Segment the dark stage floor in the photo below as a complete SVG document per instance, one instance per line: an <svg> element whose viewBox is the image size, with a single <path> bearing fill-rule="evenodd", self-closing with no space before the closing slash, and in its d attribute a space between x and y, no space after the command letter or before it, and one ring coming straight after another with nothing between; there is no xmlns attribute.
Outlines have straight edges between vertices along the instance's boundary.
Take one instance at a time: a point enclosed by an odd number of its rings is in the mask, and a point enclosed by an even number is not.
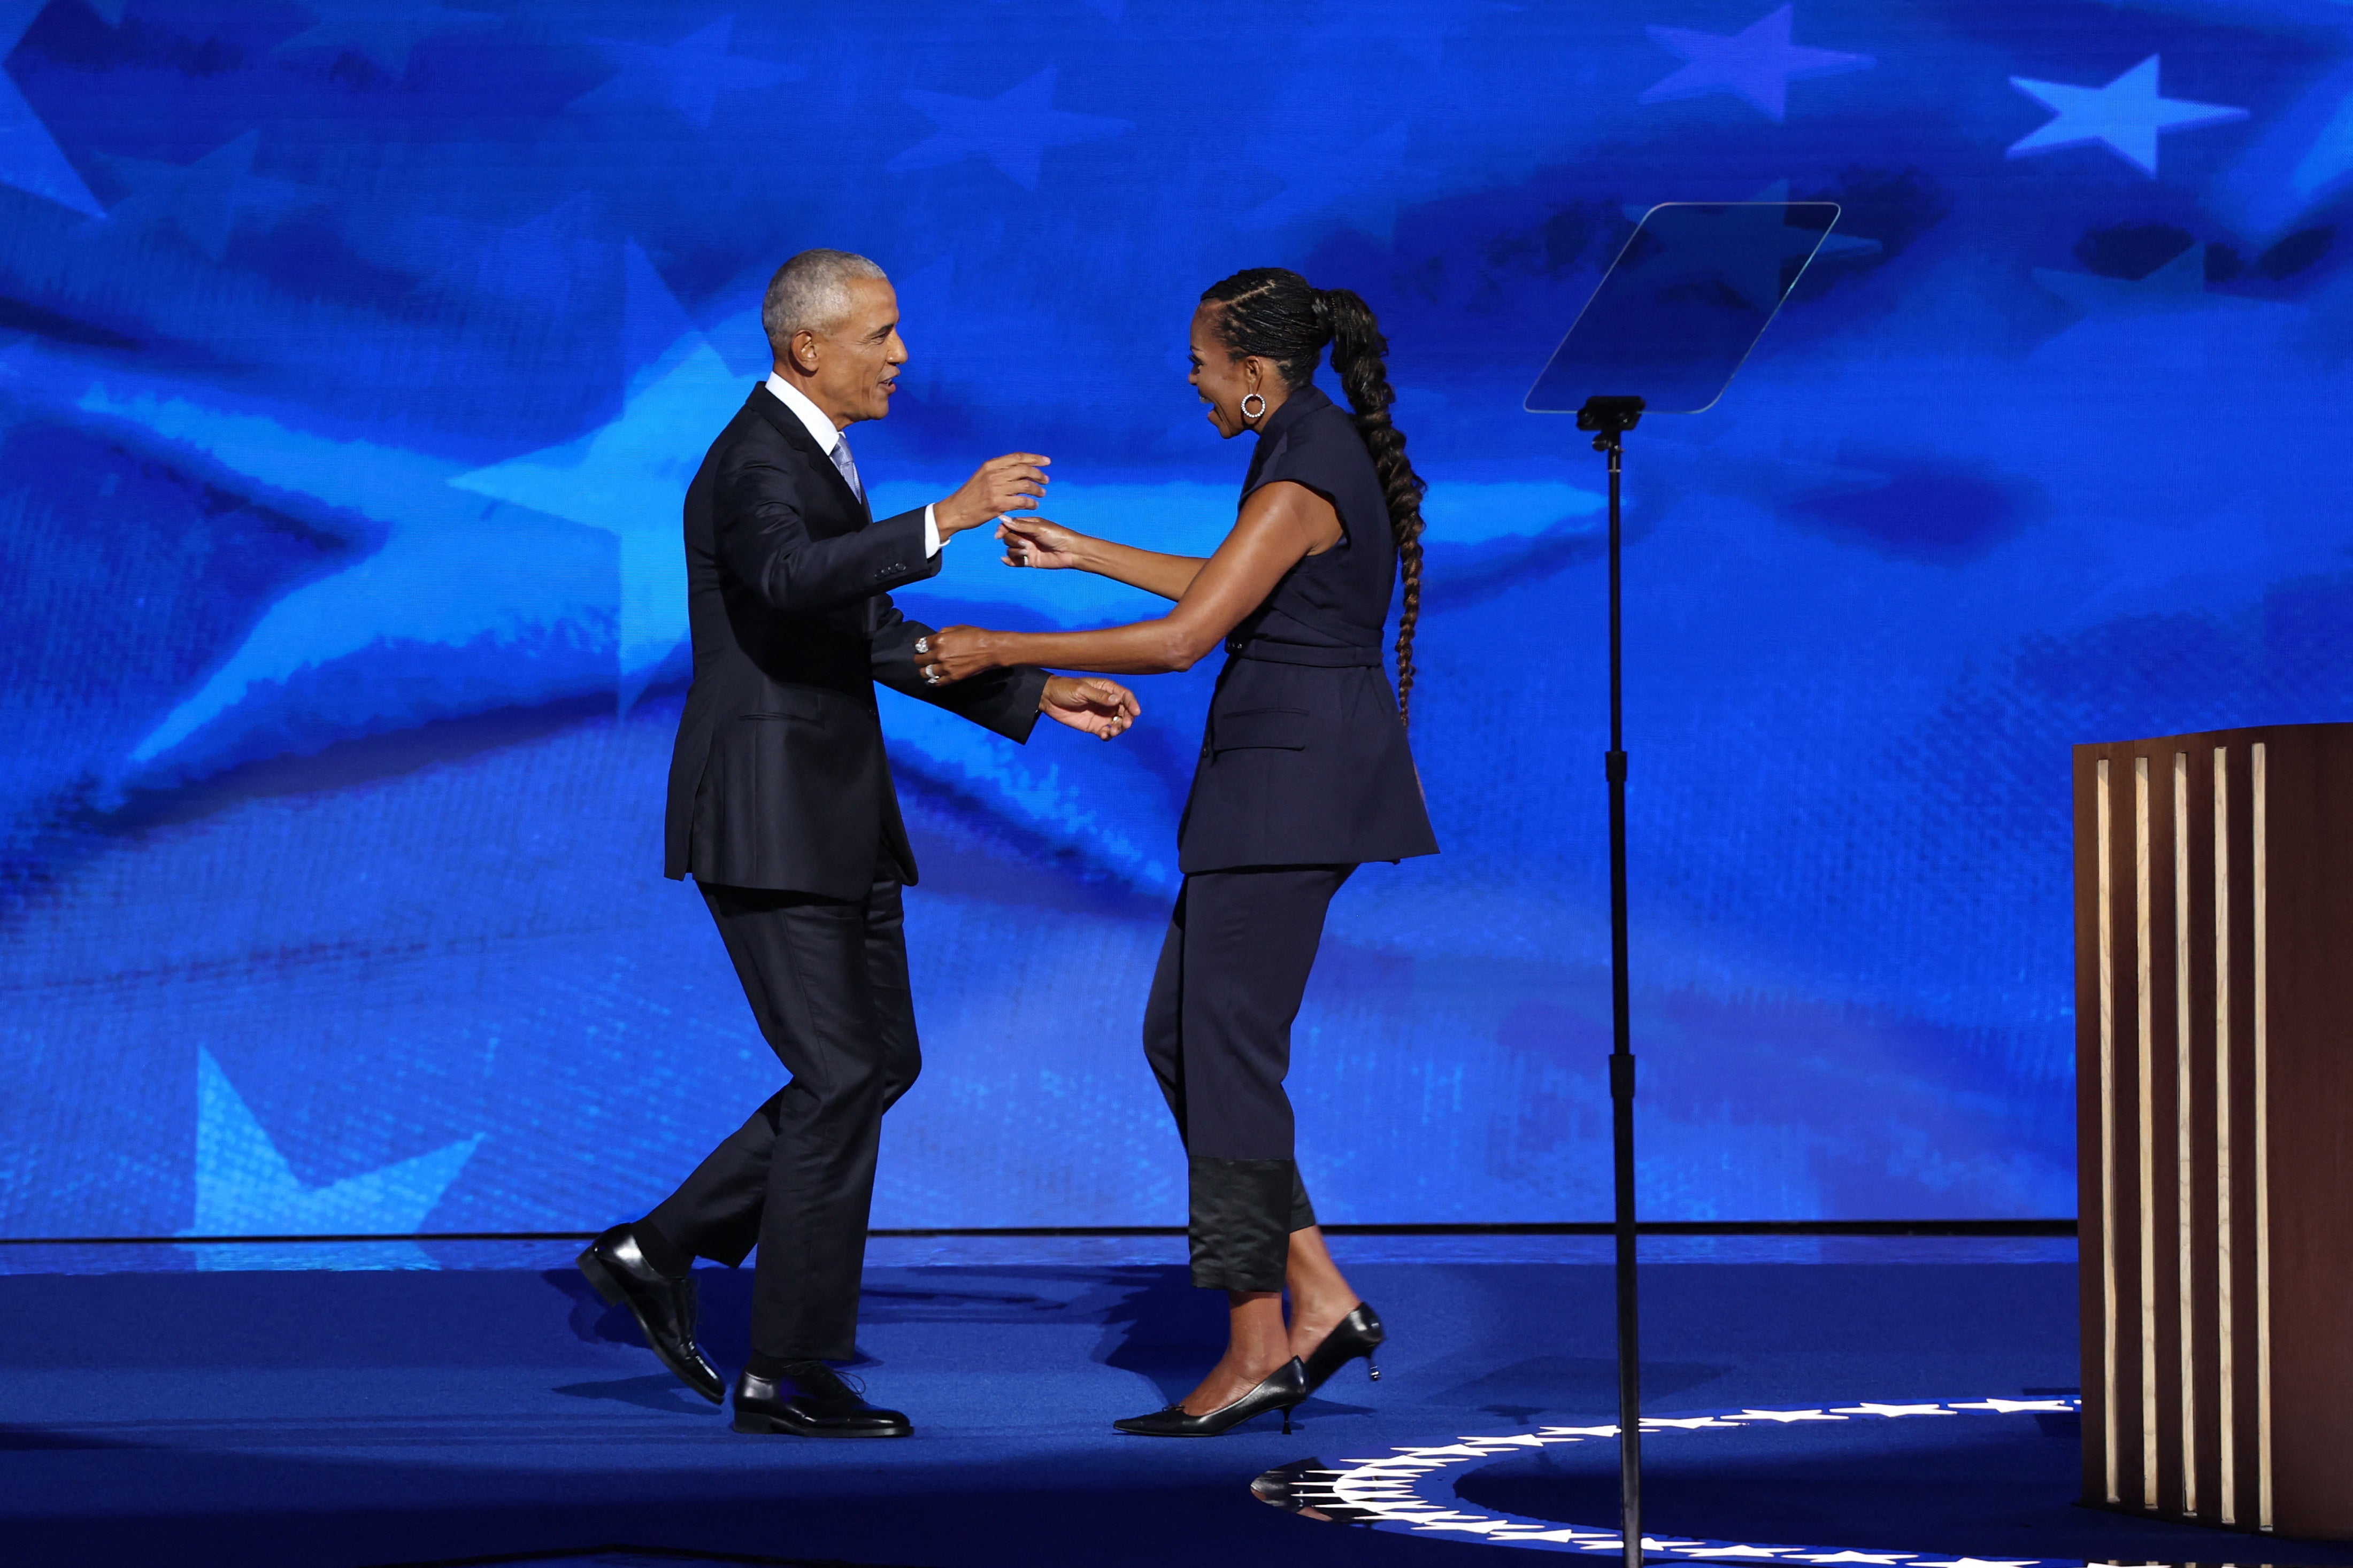
<svg viewBox="0 0 2353 1568"><path fill-rule="evenodd" d="M1473 1563L1507 1549L1475 1532L1379 1531L1303 1521L1252 1499L1255 1476L1307 1458L1361 1460L1403 1447L1608 1420L1612 1405L1609 1274L1575 1244L1415 1245L1434 1259L1405 1261L1397 1242L1342 1260L1391 1327L1383 1382L1345 1373L1284 1437L1273 1423L1213 1442L1156 1442L1115 1435L1107 1423L1179 1394L1216 1353L1220 1303L1130 1247L881 1247L869 1277L861 1371L876 1397L917 1417L915 1439L871 1446L736 1436L630 1342L633 1331L560 1264L566 1249L376 1256L442 1268L289 1269L296 1252L11 1253L10 1268L111 1268L113 1272L0 1274L0 1558L11 1564L375 1565L531 1552L582 1560L601 1546L890 1565ZM1687 1244L1645 1271L1648 1400L1654 1413L2052 1397L2075 1384L2074 1269L2047 1244ZM2063 1412L1949 1419L1779 1423L1664 1433L1651 1445L1654 1534L1852 1547L1888 1565L2035 1559L2353 1564L2353 1552L2140 1522L2074 1509L2075 1434ZM1448 1479L1462 1507L1606 1529L1613 1522L1609 1443L1599 1439L1459 1464ZM707 1341L723 1364L743 1355L749 1274L706 1275Z"/></svg>

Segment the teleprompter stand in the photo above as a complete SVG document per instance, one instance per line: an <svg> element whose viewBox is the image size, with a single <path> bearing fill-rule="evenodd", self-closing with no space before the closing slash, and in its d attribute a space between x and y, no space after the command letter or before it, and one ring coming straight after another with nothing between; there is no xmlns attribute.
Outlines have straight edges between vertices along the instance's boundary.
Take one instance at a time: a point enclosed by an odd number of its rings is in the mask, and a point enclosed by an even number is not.
<svg viewBox="0 0 2353 1568"><path fill-rule="evenodd" d="M1699 413L1715 405L1839 216L1835 203L1664 204L1647 212L1525 400L1529 412L1575 412L1608 465L1608 667L1609 735L1605 764L1608 795L1613 1044L1610 1058L1621 1543L1625 1568L1641 1568L1646 1542L1642 1528L1634 1115L1635 1059L1631 1051L1621 595L1623 440L1646 413Z"/></svg>

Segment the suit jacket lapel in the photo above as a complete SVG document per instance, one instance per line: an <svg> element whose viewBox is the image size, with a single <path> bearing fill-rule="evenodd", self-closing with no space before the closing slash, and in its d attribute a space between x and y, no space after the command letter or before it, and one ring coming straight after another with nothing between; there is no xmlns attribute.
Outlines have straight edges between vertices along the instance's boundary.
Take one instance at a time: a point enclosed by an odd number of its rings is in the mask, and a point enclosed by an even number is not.
<svg viewBox="0 0 2353 1568"><path fill-rule="evenodd" d="M763 385L755 387L749 400L751 405L828 478L862 528L872 521L871 509L851 487L827 450L820 447L799 418Z"/></svg>

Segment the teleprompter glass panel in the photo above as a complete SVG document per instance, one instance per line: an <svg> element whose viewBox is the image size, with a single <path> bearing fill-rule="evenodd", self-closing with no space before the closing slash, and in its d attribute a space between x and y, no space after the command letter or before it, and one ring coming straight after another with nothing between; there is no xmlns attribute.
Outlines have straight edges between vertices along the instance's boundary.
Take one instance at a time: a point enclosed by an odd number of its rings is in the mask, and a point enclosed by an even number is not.
<svg viewBox="0 0 2353 1568"><path fill-rule="evenodd" d="M1646 214L1530 391L1523 405L1530 412L1575 412L1591 396L1640 396L1650 413L1700 413L1717 401L1830 232L1841 208L1830 202L1758 202L1723 204L1673 203L1656 205Z"/></svg>

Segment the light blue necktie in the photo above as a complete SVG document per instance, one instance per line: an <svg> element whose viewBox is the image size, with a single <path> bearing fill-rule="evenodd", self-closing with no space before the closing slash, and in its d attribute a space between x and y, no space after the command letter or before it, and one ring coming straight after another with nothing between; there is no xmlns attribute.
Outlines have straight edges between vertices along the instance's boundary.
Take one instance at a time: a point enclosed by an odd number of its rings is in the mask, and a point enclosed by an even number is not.
<svg viewBox="0 0 2353 1568"><path fill-rule="evenodd" d="M845 437L839 437L829 455L833 462L862 504L864 499L862 486L855 462Z"/></svg>

